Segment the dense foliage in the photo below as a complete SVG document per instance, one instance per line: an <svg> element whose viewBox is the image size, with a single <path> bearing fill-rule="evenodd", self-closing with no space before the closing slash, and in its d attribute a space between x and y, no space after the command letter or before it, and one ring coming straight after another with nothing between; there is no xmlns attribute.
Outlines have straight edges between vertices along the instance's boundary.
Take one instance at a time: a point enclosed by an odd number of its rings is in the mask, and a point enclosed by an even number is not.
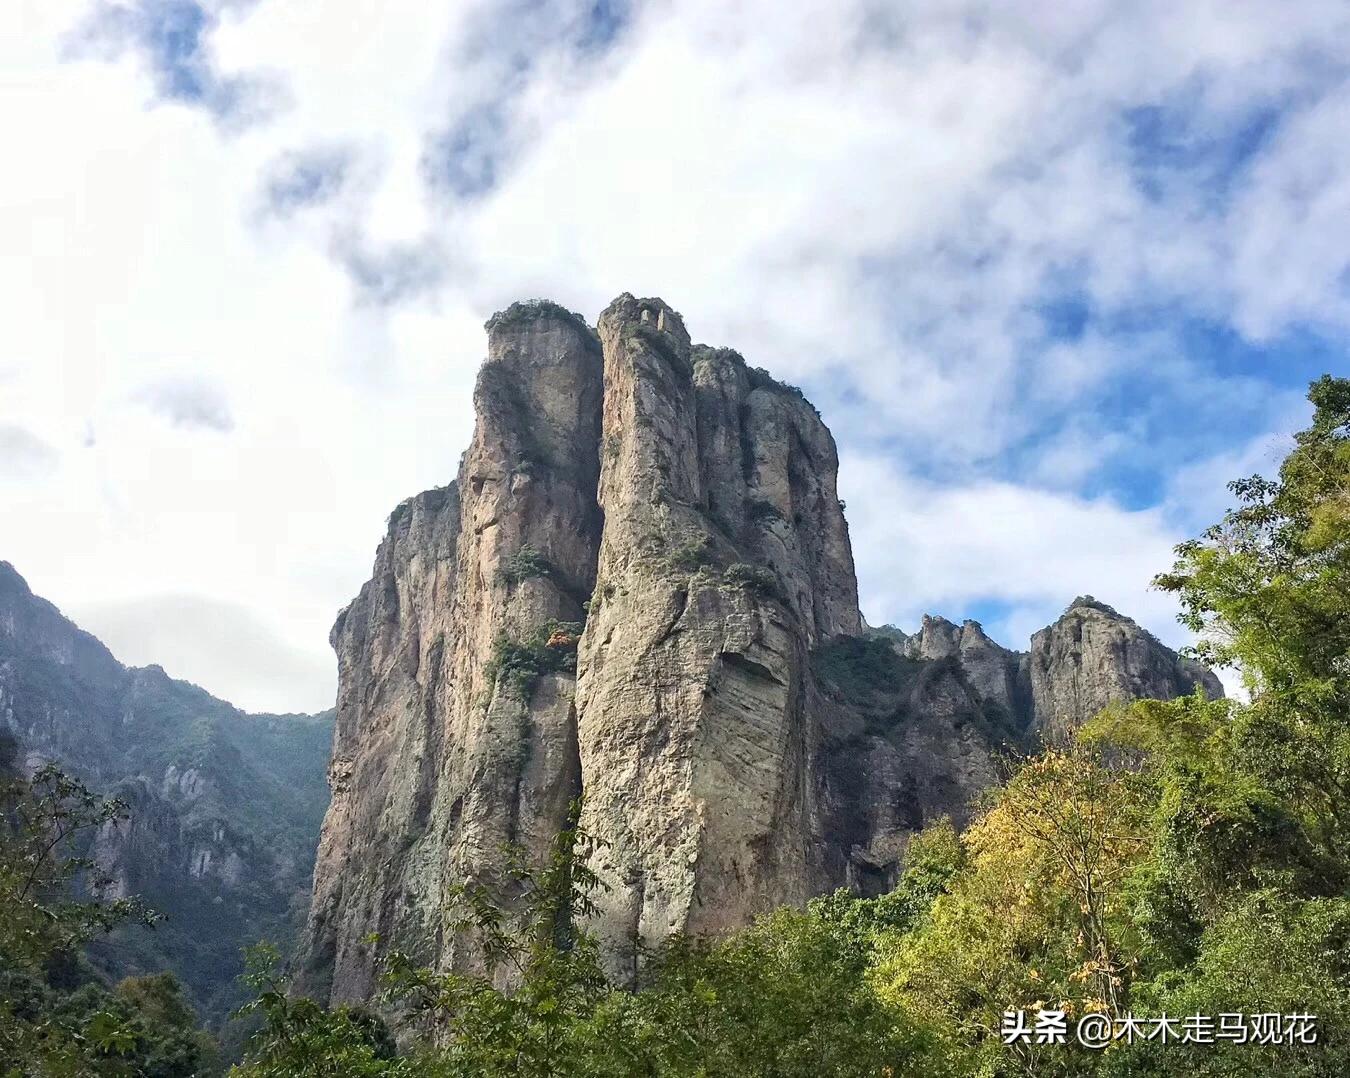
<svg viewBox="0 0 1350 1078"><path fill-rule="evenodd" d="M398 1058L389 1053L389 1033L363 1010L322 1010L308 1001L290 999L274 970L261 974L256 1008L267 1020L248 1061L235 1070L237 1078L340 1074L395 1076L592 1075L868 1075L921 1057L925 1036L897 1022L864 977L870 954L864 941L876 924L904 923L883 899L869 905L839 896L805 912L781 908L727 941L709 945L679 939L649 960L644 991L633 993L607 985L595 942L582 928L596 881L585 864L594 841L574 826L560 834L548 864L535 874L519 864L512 876L521 897L508 909L480 885L459 890L454 930L474 933L488 962L483 975L434 973L395 953L386 966L384 1000L411 1046ZM916 889L930 887L931 871L925 866ZM848 937L858 943L844 952L838 944ZM495 988L504 972L512 990Z"/></svg>

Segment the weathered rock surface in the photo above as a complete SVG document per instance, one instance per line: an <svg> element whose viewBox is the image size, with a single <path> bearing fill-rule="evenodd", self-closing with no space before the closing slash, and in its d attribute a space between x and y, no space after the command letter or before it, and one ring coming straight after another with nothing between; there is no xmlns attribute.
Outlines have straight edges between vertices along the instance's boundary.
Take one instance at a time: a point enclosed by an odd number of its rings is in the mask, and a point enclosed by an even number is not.
<svg viewBox="0 0 1350 1078"><path fill-rule="evenodd" d="M0 738L12 739L23 771L53 760L103 796L119 796L130 805L131 819L101 828L89 850L117 896L140 895L167 919L153 931L99 942L93 956L112 976L169 968L178 973L208 1020L220 1021L240 998L241 948L266 937L286 946L298 934L309 889L317 831L327 802L323 770L331 738L331 716L247 715L192 685L168 677L160 667L126 668L93 636L78 629L50 603L34 595L12 566L0 561Z"/></svg>
<svg viewBox="0 0 1350 1078"><path fill-rule="evenodd" d="M633 980L641 945L654 945L676 931L713 932L744 924L756 910L809 898L825 881L813 773L819 716L808 658L811 646L860 627L852 559L835 485L837 459L833 440L812 408L796 393L747 368L735 352L692 350L680 317L662 302L622 296L599 319L605 361L604 442L599 498L605 517L595 596L580 647L577 697L586 829L605 843L595 865L604 883L596 929L612 970Z"/></svg>
<svg viewBox="0 0 1350 1078"><path fill-rule="evenodd" d="M496 879L508 841L540 855L574 796L585 791L583 826L601 842L592 865L604 884L593 927L612 975L636 983L643 950L676 932L715 933L745 924L757 911L847 885L871 893L890 887L909 835L943 814L963 822L976 795L997 780L999 754L1086 719L1101 699L1180 690L1187 668L1127 618L1079 603L1037 638L1030 655L1001 648L977 625L927 617L914 637L895 630L864 632L832 437L807 400L728 350L692 345L680 315L661 300L620 296L600 317L597 332L552 303L519 304L488 322L489 356L476 387L476 431L455 483L400 505L377 556L374 576L333 629L341 674L331 787L302 962L304 988L332 1001L369 999L379 954L394 945L442 968L476 965L475 941L445 930L444 901L455 884Z"/></svg>
<svg viewBox="0 0 1350 1078"><path fill-rule="evenodd" d="M599 342L583 321L551 304L516 305L489 323L489 354L474 391L478 423L454 484L407 501L392 514L372 579L339 618L331 636L339 658L338 715L330 777L333 797L321 839L301 979L306 990L336 999L364 999L370 994L378 955L391 946L452 967L475 961L473 940L445 935L445 887L468 881L491 883L505 842L520 843L537 856L564 822L568 805L581 792L574 703L576 629L593 584L602 521L596 499L600 448L601 364ZM555 623L564 623L553 642L533 638ZM551 668L540 677L512 662ZM373 949L362 942L372 932L382 939Z"/></svg>
<svg viewBox="0 0 1350 1078"><path fill-rule="evenodd" d="M1030 703L1027 698L1028 688L1025 682L1024 655L1001 646L990 639L977 621L967 620L959 627L941 616L925 615L918 633L905 639L901 652L909 657L926 660L957 659L971 687L982 701L989 701L1003 707L1010 715L1026 717Z"/></svg>
<svg viewBox="0 0 1350 1078"><path fill-rule="evenodd" d="M1211 671L1178 656L1131 620L1088 595L1077 598L1058 621L1033 635L1028 663L1036 727L1046 741L1058 741L1109 704L1139 698L1169 699L1192 692L1199 684L1212 699L1223 695L1222 685Z"/></svg>

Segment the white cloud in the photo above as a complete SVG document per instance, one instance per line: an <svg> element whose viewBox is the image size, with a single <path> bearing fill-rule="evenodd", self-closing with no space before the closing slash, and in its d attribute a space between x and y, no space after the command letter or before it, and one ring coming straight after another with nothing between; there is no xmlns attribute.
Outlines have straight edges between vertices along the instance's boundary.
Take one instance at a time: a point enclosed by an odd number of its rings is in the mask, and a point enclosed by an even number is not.
<svg viewBox="0 0 1350 1078"><path fill-rule="evenodd" d="M1193 533L1219 521L1227 510L1234 506L1234 498L1227 488L1230 482L1257 474L1274 479L1284 458L1295 446L1290 432L1304 428L1311 419L1311 407L1300 401L1300 406L1290 409L1286 419L1279 429L1260 434L1219 453L1178 468L1170 477L1164 506L1171 521Z"/></svg>
<svg viewBox="0 0 1350 1078"><path fill-rule="evenodd" d="M239 604L295 655L293 687L266 697L240 659L209 665L185 642L180 673L218 693L278 708L325 706L311 672L327 662L326 628L366 575L385 513L406 494L447 480L468 437L469 397L486 315L516 298L545 294L592 316L620 290L661 294L684 311L697 338L739 347L751 361L810 387L852 454L851 508L869 612L894 616L1001 596L1036 618L1088 589L1162 631L1171 613L1143 583L1167 562L1179 519L1170 508L1133 512L1073 493L1107 459L1161 452L1140 430L1096 410L1103 387L1170 383L1202 400L1261 398L1261 371L1245 385L1163 355L1177 340L1162 323L1123 342L1093 326L1077 341L1048 341L1035 308L1051 289L1071 285L1099 315L1177 306L1261 338L1306 321L1340 331L1350 326L1339 224L1350 196L1350 154L1345 148L1350 11L1331 0L1057 5L802 0L794 5L673 0L643 6L608 50L585 38L584 2L423 4L405 0L211 2L198 74L216 87L260 75L284 85L284 108L240 129L208 94L205 108L171 103L138 29L114 61L62 59L63 44L92 9L77 0L19 0L0 11L0 105L9 151L0 179L0 291L5 307L0 423L52 448L47 472L0 488L0 549L40 592L71 608L131 608L150 595ZM1182 165L1154 195L1134 175L1126 114L1153 106L1178 112L1187 146L1223 145L1263 108L1288 115L1224 200ZM233 429L209 439L136 403L146 385L206 385ZM997 467L1033 433L1042 441L1016 485ZM459 182L427 183L460 137ZM884 555L888 543L909 543L921 572ZM1261 423L1277 430L1289 411L1274 392ZM915 478L940 466L951 486Z"/></svg>
<svg viewBox="0 0 1350 1078"><path fill-rule="evenodd" d="M1350 93L1343 91L1305 106L1280 134L1271 150L1257 165L1252 181L1233 210L1245 222L1234 242L1237 325L1254 336L1272 335L1293 317L1343 328L1350 322L1350 282L1344 238L1345 222L1350 219L1350 152L1343 134L1350 129Z"/></svg>
<svg viewBox="0 0 1350 1078"><path fill-rule="evenodd" d="M224 433L233 429L234 422L228 401L222 392L210 383L197 378L176 377L155 381L136 392L133 399L144 404L173 425L189 429L201 429Z"/></svg>
<svg viewBox="0 0 1350 1078"><path fill-rule="evenodd" d="M27 480L44 477L56 468L59 458L57 451L43 440L21 426L5 424L0 426L0 478Z"/></svg>
<svg viewBox="0 0 1350 1078"><path fill-rule="evenodd" d="M1172 548L1181 536L1169 528L1160 509L1128 511L1106 499L1084 499L1066 493L987 480L940 486L913 479L886 459L846 455L841 464L841 490L847 502L865 614L871 624L917 625L923 613L958 612L990 600L1008 605L1012 613L986 628L1008 646L1024 648L1031 632L1053 620L1077 595L1090 594L1139 620L1168 643L1187 642L1174 623L1176 607L1171 598L1150 588L1151 577L1171 564Z"/></svg>
<svg viewBox="0 0 1350 1078"><path fill-rule="evenodd" d="M148 596L121 603L105 603L74 607L65 613L108 646L120 661L133 666L160 665L170 676L200 678L209 683L229 683L232 687L231 702L242 708L261 711L277 707L277 701L323 699L331 692L336 661L297 647L270 631L251 611L238 604L194 596Z"/></svg>

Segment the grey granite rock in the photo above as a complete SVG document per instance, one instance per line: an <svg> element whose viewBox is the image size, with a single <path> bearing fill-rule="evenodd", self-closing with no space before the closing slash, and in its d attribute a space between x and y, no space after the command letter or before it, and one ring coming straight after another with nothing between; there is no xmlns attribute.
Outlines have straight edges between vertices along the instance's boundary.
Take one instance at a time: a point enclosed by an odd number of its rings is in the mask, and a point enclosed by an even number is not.
<svg viewBox="0 0 1350 1078"><path fill-rule="evenodd" d="M643 951L676 933L717 934L746 924L757 912L847 885L871 894L891 886L909 836L941 815L965 821L975 798L998 779L1001 755L1059 734L1111 698L1180 690L1188 668L1126 618L1079 603L1021 654L992 642L978 623L926 617L917 634L863 628L833 438L806 398L728 350L692 345L681 316L663 301L623 295L606 308L596 330L552 303L516 305L489 321L489 357L477 382L475 435L453 485L409 500L394 513L371 580L333 629L341 671L330 810L324 826L302 966L304 988L332 1001L368 1000L380 953L397 946L440 968L472 968L480 962L474 939L447 930L444 898L455 883L495 880L508 841L540 857L573 796L584 792L583 826L601 842L592 865L602 882L592 927L613 978L640 984ZM521 645L529 670L501 664L501 640ZM567 654L549 652L541 632L585 619L584 630L549 635Z"/></svg>

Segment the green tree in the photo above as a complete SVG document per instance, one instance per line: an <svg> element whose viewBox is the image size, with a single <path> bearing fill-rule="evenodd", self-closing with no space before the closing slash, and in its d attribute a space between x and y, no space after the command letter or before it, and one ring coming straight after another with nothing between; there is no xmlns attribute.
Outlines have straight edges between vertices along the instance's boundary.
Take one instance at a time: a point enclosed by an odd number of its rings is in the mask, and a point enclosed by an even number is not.
<svg viewBox="0 0 1350 1078"><path fill-rule="evenodd" d="M230 1074L239 1078L370 1078L416 1074L406 1060L396 1059L393 1036L381 1018L362 1008L339 1007L329 1011L308 998L293 996L276 947L265 943L248 949L244 982L257 994L239 1010L237 1017L256 1016L262 1025L249 1044L245 1062L231 1069Z"/></svg>
<svg viewBox="0 0 1350 1078"><path fill-rule="evenodd" d="M1251 704L1224 717L1220 765L1232 776L1290 814L1305 839L1322 852L1343 862L1350 852L1350 380L1325 377L1313 384L1308 397L1315 410L1311 426L1295 436L1295 444L1274 481L1255 476L1229 485L1240 504L1199 539L1180 545L1173 570L1157 578L1158 585L1181 598L1184 623L1201 636L1197 654L1214 665L1239 668L1251 694Z"/></svg>
<svg viewBox="0 0 1350 1078"><path fill-rule="evenodd" d="M891 891L873 898L862 898L845 888L807 903L809 912L829 926L835 935L841 958L855 962L860 974L876 959L879 945L896 934L914 929L938 896L947 892L966 865L966 850L949 818L942 817L911 838L905 851L902 873Z"/></svg>
<svg viewBox="0 0 1350 1078"><path fill-rule="evenodd" d="M1181 597L1184 622L1201 636L1200 658L1241 669L1250 698L1210 701L1201 695L1113 707L1091 721L1066 751L1047 751L1025 762L961 838L966 860L915 927L886 939L869 975L892 1006L934 1028L959 1072L992 1075L1236 1075L1327 1076L1350 1073L1350 832L1346 831L1350 697L1350 382L1322 378L1310 391L1315 416L1272 482L1255 477L1231 485L1240 505L1199 539L1179 546L1176 565L1157 582ZM995 1033L1003 1010L1049 1006L1077 1015L1086 1010L1141 1014L1316 1013L1321 1043L1295 1046L1113 1044L1095 1054L1061 1044L1003 1046Z"/></svg>
<svg viewBox="0 0 1350 1078"><path fill-rule="evenodd" d="M599 962L597 945L581 924L596 911L591 895L600 884L587 863L598 843L579 826L580 802L570 807L568 824L556 836L544 865L535 868L518 848L508 849L503 880L461 885L450 892L450 931L474 942L485 963L481 974L436 973L419 967L397 951L389 957L385 978L386 998L404 1009L405 1020L435 1052L421 1056L423 1072L450 1075L547 1075L584 1073L588 1047L578 1033L597 1005L610 991ZM509 903L498 897L510 893Z"/></svg>
<svg viewBox="0 0 1350 1078"><path fill-rule="evenodd" d="M207 1073L214 1061L213 1042L195 1029L196 1020L172 974L126 980L113 992L100 983L81 959L81 948L96 936L128 922L153 923L156 917L134 898L104 898L105 883L85 849L96 831L126 819L124 803L100 798L55 766L46 764L26 779L18 775L13 741L0 745L0 773L10 776L0 786L0 1068L4 1076L127 1075L166 1078Z"/></svg>
<svg viewBox="0 0 1350 1078"><path fill-rule="evenodd" d="M605 1050L596 1054L602 1065L589 1072L608 1075L761 1076L776 1078L922 1074L938 1078L943 1072L926 1031L905 1015L886 1006L864 975L865 961L855 945L857 925L837 916L839 901L827 913L781 908L759 918L748 928L717 942L677 939L656 956L652 984L637 994L615 993L596 1014L591 1041Z"/></svg>
<svg viewBox="0 0 1350 1078"><path fill-rule="evenodd" d="M993 1074L1014 1064L1022 1074L1086 1074L1086 1062L1065 1046L1022 1045L1005 1050L998 1035L1002 1014L1009 1009L1055 1008L1077 1017L1088 1011L1122 1013L1139 960L1129 916L1129 880L1149 850L1150 786L1141 776L1114 771L1098 753L1075 745L1066 751L1050 750L1025 762L962 837L962 870L951 877L913 929L883 938L877 962L869 973L882 997L913 1020L934 1028L949 1066L957 1073Z"/></svg>

